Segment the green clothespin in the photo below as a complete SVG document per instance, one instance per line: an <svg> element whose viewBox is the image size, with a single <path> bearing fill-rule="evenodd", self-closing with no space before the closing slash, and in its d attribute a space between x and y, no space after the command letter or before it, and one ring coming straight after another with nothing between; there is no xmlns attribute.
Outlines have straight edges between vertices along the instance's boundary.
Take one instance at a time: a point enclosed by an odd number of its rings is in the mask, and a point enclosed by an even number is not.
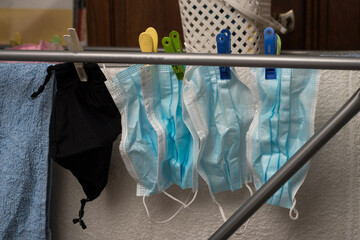
<svg viewBox="0 0 360 240"><path fill-rule="evenodd" d="M175 52L182 53L183 53L183 50L181 42L179 33L176 31L172 31L169 36L170 36L170 37L172 41L173 46L175 50Z"/></svg>
<svg viewBox="0 0 360 240"><path fill-rule="evenodd" d="M55 34L53 37L53 39L49 42L53 42L56 43L61 44L61 40L59 35Z"/></svg>
<svg viewBox="0 0 360 240"><path fill-rule="evenodd" d="M280 55L281 50L281 46L282 44L280 36L277 34L276 33L277 37L277 44L276 42L277 46L276 51L276 55Z"/></svg>
<svg viewBox="0 0 360 240"><path fill-rule="evenodd" d="M164 37L162 40L162 44L165 50L165 52L170 53L183 53L183 50L181 42L179 33L176 31L172 31L169 35L169 37ZM183 80L185 70L184 66L180 65L172 65L173 70L175 73L178 79L179 80Z"/></svg>

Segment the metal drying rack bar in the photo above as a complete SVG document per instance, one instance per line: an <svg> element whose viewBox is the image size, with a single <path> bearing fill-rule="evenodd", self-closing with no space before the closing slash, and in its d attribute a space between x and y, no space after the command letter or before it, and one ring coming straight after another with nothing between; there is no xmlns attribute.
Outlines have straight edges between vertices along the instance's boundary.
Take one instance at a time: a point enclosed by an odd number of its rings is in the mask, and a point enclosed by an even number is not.
<svg viewBox="0 0 360 240"><path fill-rule="evenodd" d="M360 57L311 56L295 55L268 56L260 55L230 55L208 54L191 54L185 53L181 54L159 53L121 52L97 51L73 52L59 51L22 51L0 50L0 61L34 61L57 62L86 62L148 64L199 65L253 67L303 68L326 69L360 70ZM360 88L355 93L322 128L318 131L258 190L210 237L211 240L224 239L228 238L244 223L304 165L317 152L341 129L360 111Z"/></svg>
<svg viewBox="0 0 360 240"><path fill-rule="evenodd" d="M360 58L352 57L338 57L316 56L305 56L283 55L276 56L262 55L245 55L213 54L204 54L184 53L180 54L172 53L149 53L127 52L91 51L78 52L58 51L37 51L15 50L0 50L0 61L34 61L57 62L88 62L109 63L152 64L185 65L229 66L254 67L295 68L330 69L355 70L360 70Z"/></svg>

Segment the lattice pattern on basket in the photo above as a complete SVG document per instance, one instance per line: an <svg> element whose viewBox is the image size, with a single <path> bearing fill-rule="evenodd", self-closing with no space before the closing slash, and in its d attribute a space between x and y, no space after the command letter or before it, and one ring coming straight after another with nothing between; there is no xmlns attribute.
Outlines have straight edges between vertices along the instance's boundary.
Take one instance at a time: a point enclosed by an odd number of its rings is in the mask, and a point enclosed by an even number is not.
<svg viewBox="0 0 360 240"><path fill-rule="evenodd" d="M229 29L232 34L231 39L231 50L233 54L259 54L263 52L263 27L236 10L221 0L179 0L180 11L182 22L185 42L194 48L199 52L204 53L217 53L216 36L221 30L225 28ZM257 14L266 17L270 17L271 11L271 0L238 0L243 6Z"/></svg>

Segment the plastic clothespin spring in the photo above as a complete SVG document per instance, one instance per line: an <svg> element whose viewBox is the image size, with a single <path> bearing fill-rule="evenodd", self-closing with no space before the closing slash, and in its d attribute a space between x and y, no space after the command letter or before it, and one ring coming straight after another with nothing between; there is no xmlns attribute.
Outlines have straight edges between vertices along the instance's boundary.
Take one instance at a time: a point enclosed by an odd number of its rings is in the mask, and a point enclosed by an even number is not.
<svg viewBox="0 0 360 240"><path fill-rule="evenodd" d="M216 36L217 46L217 50L219 54L230 54L231 52L231 45L230 36L231 34L229 30L228 29L224 29ZM229 67L221 66L219 67L220 73L220 78L223 79L231 79L231 74L230 69Z"/></svg>

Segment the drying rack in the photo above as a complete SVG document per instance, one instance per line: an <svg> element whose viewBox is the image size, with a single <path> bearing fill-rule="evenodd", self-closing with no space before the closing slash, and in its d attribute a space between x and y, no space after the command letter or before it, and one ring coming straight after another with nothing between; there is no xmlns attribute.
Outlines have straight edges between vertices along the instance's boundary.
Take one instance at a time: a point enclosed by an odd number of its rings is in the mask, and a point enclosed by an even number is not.
<svg viewBox="0 0 360 240"><path fill-rule="evenodd" d="M348 70L360 70L360 57L309 56L297 55L282 55L278 56L260 55L232 55L210 54L193 54L185 53L181 54L161 53L144 53L121 51L122 52L98 51L72 52L62 51L28 51L0 50L0 61L34 61L57 62L86 62L109 63L146 64L187 65L231 66L246 67L259 67L292 68L327 69ZM307 163L312 156L318 151L341 129L360 111L360 87L354 94L301 148L258 190L210 237L211 240L224 239L228 238L243 224L303 166Z"/></svg>

